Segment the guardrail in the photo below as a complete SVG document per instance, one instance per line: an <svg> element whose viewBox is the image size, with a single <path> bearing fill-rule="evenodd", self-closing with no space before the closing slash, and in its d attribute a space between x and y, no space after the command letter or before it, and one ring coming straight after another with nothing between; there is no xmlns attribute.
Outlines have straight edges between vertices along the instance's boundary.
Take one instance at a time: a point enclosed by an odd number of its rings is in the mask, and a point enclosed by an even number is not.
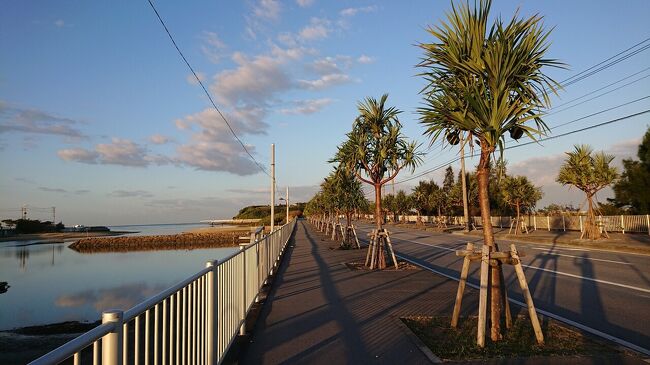
<svg viewBox="0 0 650 365"><path fill-rule="evenodd" d="M541 230L582 231L587 219L585 215L558 214L556 215L522 215L521 219L530 229ZM634 233L646 233L650 235L650 215L616 215L614 216L596 216L596 220L598 224L609 232ZM438 223L441 219L445 224L454 225L462 225L464 218L461 216L420 216L421 221L425 223ZM492 227L508 228L514 218L509 216L491 216ZM413 215L398 215L399 222L417 222L419 216ZM482 218L478 216L469 217L471 223L478 227L482 226ZM386 217L388 221L393 221L393 215L389 213ZM372 219L373 215L364 215L365 218Z"/></svg>
<svg viewBox="0 0 650 365"><path fill-rule="evenodd" d="M93 364L111 365L124 364L213 364L221 362L237 335L245 332L245 319L253 304L257 301L260 290L277 266L295 227L295 219L262 238L260 229L251 233L251 243L240 245L241 250L219 261L208 261L205 268L164 291L126 311L110 310L102 313L102 324L30 363L35 365L57 364L71 358L76 365L87 359L92 359Z"/></svg>

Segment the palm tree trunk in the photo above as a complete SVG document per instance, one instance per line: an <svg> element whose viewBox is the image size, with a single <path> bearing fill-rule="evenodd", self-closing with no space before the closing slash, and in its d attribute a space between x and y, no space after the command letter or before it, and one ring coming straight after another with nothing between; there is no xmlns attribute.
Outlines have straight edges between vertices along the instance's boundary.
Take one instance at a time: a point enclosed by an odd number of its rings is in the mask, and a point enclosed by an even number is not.
<svg viewBox="0 0 650 365"><path fill-rule="evenodd" d="M596 223L594 210L593 203L593 195L587 194L588 209L587 220L588 233L587 237L592 240L595 240L600 237Z"/></svg>
<svg viewBox="0 0 650 365"><path fill-rule="evenodd" d="M489 165L491 150L482 147L480 159L477 171L477 176L479 188L479 202L483 226L484 236L484 244L489 247L491 252L497 250L491 223L489 193L488 189L489 185ZM500 323L501 317L501 292L500 281L501 265L497 266L490 266L490 280L491 284L490 289L490 317L491 321L490 334L492 341L497 341L501 339ZM484 146L488 143L482 141L481 145Z"/></svg>
<svg viewBox="0 0 650 365"><path fill-rule="evenodd" d="M520 220L520 204L517 200L516 207L516 224L515 235L518 235L520 232L521 223Z"/></svg>
<svg viewBox="0 0 650 365"><path fill-rule="evenodd" d="M374 186L375 190L375 219L377 231L378 230L382 228L382 221L381 200L381 187L378 183Z"/></svg>

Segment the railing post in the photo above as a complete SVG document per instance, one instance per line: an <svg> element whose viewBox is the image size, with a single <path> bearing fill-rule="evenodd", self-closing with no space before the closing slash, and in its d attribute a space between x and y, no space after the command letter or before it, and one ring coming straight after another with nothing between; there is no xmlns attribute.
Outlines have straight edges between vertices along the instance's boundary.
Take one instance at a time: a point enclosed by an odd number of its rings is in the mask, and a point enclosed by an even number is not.
<svg viewBox="0 0 650 365"><path fill-rule="evenodd" d="M218 329L217 306L218 302L217 297L217 274L218 260L206 262L206 268L212 268L207 274L207 316L206 321L207 329L206 333L207 341L207 351L206 355L208 360L208 364L217 364L217 337Z"/></svg>
<svg viewBox="0 0 650 365"><path fill-rule="evenodd" d="M102 338L102 365L121 365L122 363L123 344L122 340L123 332L123 312L119 310L109 310L102 313L102 324L113 323L114 327L113 330Z"/></svg>
<svg viewBox="0 0 650 365"><path fill-rule="evenodd" d="M583 226L582 217L583 216L579 215L580 231L582 234L583 230Z"/></svg>
<svg viewBox="0 0 650 365"><path fill-rule="evenodd" d="M242 294L241 298L242 302L242 322L239 334L243 336L246 332L246 313L247 305L246 301L247 283L246 257L246 253L245 249L247 244L240 244L239 248L241 252L242 258L242 271L241 275L242 281L242 289L241 287Z"/></svg>
<svg viewBox="0 0 650 365"><path fill-rule="evenodd" d="M621 215L621 224L622 234L625 234L625 226L624 217L625 216Z"/></svg>

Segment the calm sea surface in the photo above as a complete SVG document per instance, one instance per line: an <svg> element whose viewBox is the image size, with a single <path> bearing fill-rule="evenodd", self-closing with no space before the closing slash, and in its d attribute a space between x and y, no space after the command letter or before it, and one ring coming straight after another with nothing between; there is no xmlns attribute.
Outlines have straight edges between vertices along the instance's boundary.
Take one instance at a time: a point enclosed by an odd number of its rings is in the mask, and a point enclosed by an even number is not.
<svg viewBox="0 0 650 365"><path fill-rule="evenodd" d="M114 308L126 310L150 296L159 292L205 267L205 261L222 258L236 251L236 248L153 251L122 253L107 253L81 254L67 247L71 242L56 244L25 245L26 242L11 241L0 243L0 281L7 281L10 286L7 292L0 294L0 330L72 320L83 321L97 321L103 310ZM138 235L172 234L206 226L201 224L112 226L110 230L139 231Z"/></svg>

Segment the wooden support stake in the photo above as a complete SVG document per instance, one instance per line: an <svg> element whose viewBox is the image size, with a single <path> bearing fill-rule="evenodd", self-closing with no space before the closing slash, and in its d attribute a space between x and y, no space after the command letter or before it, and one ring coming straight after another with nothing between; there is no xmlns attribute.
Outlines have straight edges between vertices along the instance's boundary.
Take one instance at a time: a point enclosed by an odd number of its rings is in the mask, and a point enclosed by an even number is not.
<svg viewBox="0 0 650 365"><path fill-rule="evenodd" d="M353 224L352 226L352 230L356 244L356 245L358 249L362 249L361 248L356 231L356 230Z"/></svg>
<svg viewBox="0 0 650 365"><path fill-rule="evenodd" d="M373 229L369 235L370 241L369 239L369 244L365 262L365 266L369 266L370 262L371 264L371 259L374 243L375 234L373 233L375 232Z"/></svg>
<svg viewBox="0 0 650 365"><path fill-rule="evenodd" d="M388 231L385 231L385 237L394 265L395 269L398 269L398 264L393 248L392 244L390 240L389 233Z"/></svg>
<svg viewBox="0 0 650 365"><path fill-rule="evenodd" d="M517 252L515 245L511 243L511 254L514 259L517 259L518 263L514 265L518 280L522 290L528 309L529 315L535 334L537 341L540 345L544 343L544 339L540 324L537 316L532 297L529 290L524 272L520 261Z"/></svg>
<svg viewBox="0 0 650 365"><path fill-rule="evenodd" d="M504 305L505 313L505 321L506 329L510 329L512 326L512 316L509 303L507 286L504 277L503 270L500 270L500 279L502 291ZM514 261L513 259L509 259L507 260Z"/></svg>
<svg viewBox="0 0 650 365"><path fill-rule="evenodd" d="M482 348L485 346L485 333L487 318L487 305L489 270L489 260L490 254L488 245L482 245L482 256L480 274L480 282L479 305L478 322L477 345Z"/></svg>
<svg viewBox="0 0 650 365"><path fill-rule="evenodd" d="M462 299L469 270L470 262L469 256L465 256L463 262L456 298L455 304L452 317L451 326L453 328L457 328L458 321L462 303ZM474 247L473 243L467 243L467 251L473 251Z"/></svg>

